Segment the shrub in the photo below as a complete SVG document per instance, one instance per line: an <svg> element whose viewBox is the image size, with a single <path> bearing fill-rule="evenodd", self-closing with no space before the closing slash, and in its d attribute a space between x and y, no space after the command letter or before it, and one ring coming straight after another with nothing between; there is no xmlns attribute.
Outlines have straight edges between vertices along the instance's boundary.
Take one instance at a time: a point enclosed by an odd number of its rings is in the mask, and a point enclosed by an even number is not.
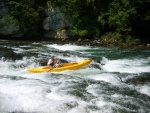
<svg viewBox="0 0 150 113"><path fill-rule="evenodd" d="M102 40L104 44L111 44L118 45L123 42L123 40L121 34L116 32L109 32L107 33L101 37L101 41Z"/></svg>
<svg viewBox="0 0 150 113"><path fill-rule="evenodd" d="M140 39L136 39L130 36L129 35L126 39L126 45L130 46L134 46L140 44Z"/></svg>

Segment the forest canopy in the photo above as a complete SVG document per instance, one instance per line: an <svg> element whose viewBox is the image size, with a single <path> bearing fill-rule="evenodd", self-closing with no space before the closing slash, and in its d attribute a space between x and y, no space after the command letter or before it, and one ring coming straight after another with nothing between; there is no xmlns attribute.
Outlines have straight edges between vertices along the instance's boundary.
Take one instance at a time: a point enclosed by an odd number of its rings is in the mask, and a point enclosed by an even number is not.
<svg viewBox="0 0 150 113"><path fill-rule="evenodd" d="M47 2L51 3L55 6L63 6L67 9L64 13L70 16L72 20L72 24L71 33L76 36L92 38L111 37L112 34L114 37L118 35L121 40L126 40L130 38L140 39L144 42L147 42L150 35L149 33L150 19L150 9L149 11L150 1L148 0L8 0L10 1L6 0L3 1L8 1L11 16L16 20L18 25L21 32L26 33L39 33L39 31L43 30L42 27L42 20L44 17L44 12Z"/></svg>

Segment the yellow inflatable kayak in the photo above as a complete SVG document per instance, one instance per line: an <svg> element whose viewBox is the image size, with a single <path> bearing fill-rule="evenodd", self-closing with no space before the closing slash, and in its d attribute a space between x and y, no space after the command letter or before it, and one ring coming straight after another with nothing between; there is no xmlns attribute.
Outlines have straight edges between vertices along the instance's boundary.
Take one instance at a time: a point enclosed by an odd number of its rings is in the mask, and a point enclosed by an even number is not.
<svg viewBox="0 0 150 113"><path fill-rule="evenodd" d="M65 63L60 66L62 67L53 68L51 69L47 66L40 67L36 68L31 68L26 71L33 73L50 72L59 72L69 70L76 70L80 68L84 67L90 64L91 62L91 60L82 60L84 61L75 62Z"/></svg>

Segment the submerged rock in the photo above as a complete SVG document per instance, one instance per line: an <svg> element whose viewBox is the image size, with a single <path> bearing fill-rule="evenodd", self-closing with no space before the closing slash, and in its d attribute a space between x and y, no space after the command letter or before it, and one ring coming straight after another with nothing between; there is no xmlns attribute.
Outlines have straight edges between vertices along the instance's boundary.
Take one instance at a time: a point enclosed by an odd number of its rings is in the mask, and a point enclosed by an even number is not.
<svg viewBox="0 0 150 113"><path fill-rule="evenodd" d="M143 73L139 76L136 76L132 78L128 79L125 81L126 83L135 84L145 84L150 82L150 73Z"/></svg>

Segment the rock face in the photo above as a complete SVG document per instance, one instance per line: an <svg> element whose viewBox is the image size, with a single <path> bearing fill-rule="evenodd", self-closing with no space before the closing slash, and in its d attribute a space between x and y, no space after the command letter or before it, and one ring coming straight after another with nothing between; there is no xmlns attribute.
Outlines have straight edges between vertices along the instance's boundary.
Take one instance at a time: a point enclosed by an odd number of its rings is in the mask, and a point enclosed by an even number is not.
<svg viewBox="0 0 150 113"><path fill-rule="evenodd" d="M47 7L48 6L45 12L46 12L46 16L48 16L44 19L43 23L43 27L46 32L45 36L48 37L62 38L66 39L64 38L68 38L69 33L68 29L71 28L72 24L71 23L71 19L63 13L60 11L66 9L62 7L58 8L60 7L54 7L49 3L47 3Z"/></svg>
<svg viewBox="0 0 150 113"><path fill-rule="evenodd" d="M69 33L69 29L72 27L71 20L69 17L64 14L62 10L65 10L65 8L61 7L54 7L50 4L52 3L47 3L47 8L45 10L45 14L46 18L43 18L43 28L45 31L44 37L45 36L47 38L60 38L64 39L68 38ZM17 35L21 33L19 33L19 27L14 25L15 21L13 18L13 17L10 16L7 2L1 2L0 0L0 35L2 36L6 36L8 35L14 37L18 36L20 37L21 35ZM25 34L21 34L23 35Z"/></svg>

